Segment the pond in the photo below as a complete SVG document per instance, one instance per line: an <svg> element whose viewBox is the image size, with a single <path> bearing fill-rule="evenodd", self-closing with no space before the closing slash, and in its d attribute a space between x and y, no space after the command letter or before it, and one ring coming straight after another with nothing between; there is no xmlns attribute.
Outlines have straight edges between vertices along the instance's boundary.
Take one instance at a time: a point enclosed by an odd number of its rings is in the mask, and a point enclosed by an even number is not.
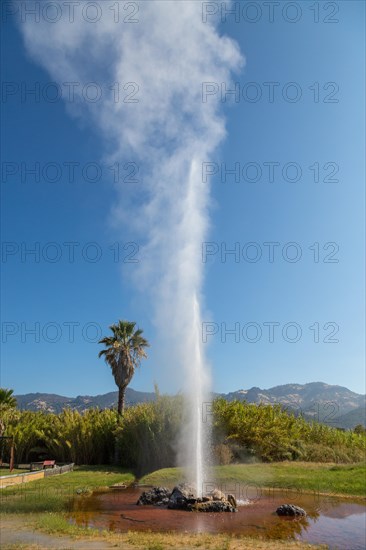
<svg viewBox="0 0 366 550"><path fill-rule="evenodd" d="M111 490L94 493L90 496L76 496L70 502L70 521L78 526L105 529L117 532L124 532L129 530L162 532L171 531L198 533L226 533L272 539L293 539L307 541L314 544L328 544L330 549L349 550L365 550L366 501L323 496L316 494L291 494L287 491L264 492L241 503L237 513L226 513L216 514L170 510L163 507L145 506L137 506L136 503L144 488L131 488L121 490ZM278 516L274 513L277 507L285 503L295 504L307 510L307 517L298 519Z"/></svg>

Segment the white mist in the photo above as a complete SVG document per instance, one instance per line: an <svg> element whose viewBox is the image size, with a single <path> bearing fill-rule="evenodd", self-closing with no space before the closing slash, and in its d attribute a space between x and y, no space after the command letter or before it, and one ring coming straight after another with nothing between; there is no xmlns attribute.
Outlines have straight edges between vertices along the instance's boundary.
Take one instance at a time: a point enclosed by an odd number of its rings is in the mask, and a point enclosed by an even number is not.
<svg viewBox="0 0 366 550"><path fill-rule="evenodd" d="M71 24L64 9L59 11L64 15L55 23L27 18L20 24L28 53L48 71L52 79L59 83L76 82L75 93L80 101L66 105L72 115L90 123L105 145L104 160L107 166L116 162L120 165L133 159L141 168L138 184L116 186L116 200L113 211L116 239L124 241L127 230L141 236L140 263L133 277L138 289L143 289L153 302L151 312L160 336L153 346L167 349L168 367L174 372L178 387L184 387L187 398L188 422L182 429L179 462L187 466L200 494L205 480L204 467L207 460L209 424L206 413L210 392L210 378L201 339L201 317L203 280L202 243L207 240L209 224L210 184L202 181L202 163L219 160L213 155L226 134L220 93L203 100L203 83L226 83L228 89L232 88L231 73L241 68L243 60L235 42L217 31L218 19L203 21L202 3L194 0L140 2L136 23L115 22L116 0L100 2L104 16L92 24L82 16L82 10L76 10ZM81 92L87 83L96 82L103 92L97 102L87 102ZM129 82L135 83L126 91L137 90L132 104L125 100L124 85ZM121 92L119 102L110 90L117 83ZM27 0L28 9L32 8L33 0ZM120 13L125 15L122 1Z"/></svg>

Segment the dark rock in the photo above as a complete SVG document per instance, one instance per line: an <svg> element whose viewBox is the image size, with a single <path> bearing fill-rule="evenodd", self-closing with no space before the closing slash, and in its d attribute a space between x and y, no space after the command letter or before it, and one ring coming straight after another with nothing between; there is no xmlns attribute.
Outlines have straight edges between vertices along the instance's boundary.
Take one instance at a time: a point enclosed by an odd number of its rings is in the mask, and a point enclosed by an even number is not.
<svg viewBox="0 0 366 550"><path fill-rule="evenodd" d="M190 507L197 502L195 491L192 487L184 483L174 487L173 491L170 496L168 504L168 509L178 509L187 510L192 508Z"/></svg>
<svg viewBox="0 0 366 550"><path fill-rule="evenodd" d="M168 504L169 498L171 494L170 490L164 487L155 487L148 491L144 491L140 496L137 502L137 505L164 505Z"/></svg>
<svg viewBox="0 0 366 550"><path fill-rule="evenodd" d="M170 498L166 497L164 498L160 501L157 502L156 505L161 506L166 506L168 504L169 500L169 499Z"/></svg>
<svg viewBox="0 0 366 550"><path fill-rule="evenodd" d="M286 504L279 506L276 511L277 515L282 516L306 516L306 514L305 510L297 506L290 504Z"/></svg>
<svg viewBox="0 0 366 550"><path fill-rule="evenodd" d="M192 510L200 512L237 512L236 508L231 505L228 501L224 500L214 500L206 502L198 502L192 506Z"/></svg>
<svg viewBox="0 0 366 550"><path fill-rule="evenodd" d="M235 508L237 508L237 502L235 496L231 494L228 494L227 499L228 502Z"/></svg>

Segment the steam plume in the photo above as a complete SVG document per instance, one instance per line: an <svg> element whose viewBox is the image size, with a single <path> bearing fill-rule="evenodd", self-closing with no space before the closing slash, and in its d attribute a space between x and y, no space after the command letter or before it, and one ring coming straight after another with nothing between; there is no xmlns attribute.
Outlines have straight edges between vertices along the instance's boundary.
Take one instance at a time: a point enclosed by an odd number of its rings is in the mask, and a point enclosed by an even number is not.
<svg viewBox="0 0 366 550"><path fill-rule="evenodd" d="M202 183L201 163L208 160L225 136L225 123L219 101L202 102L202 82L231 82L231 72L240 68L243 61L237 46L231 39L220 35L214 24L202 21L202 3L195 1L155 1L139 2L138 23L116 23L108 7L116 2L99 2L104 13L97 23L89 23L76 8L73 23L66 14L55 24L42 19L37 23L29 16L20 26L29 54L47 70L53 80L59 83L72 82L81 83L74 89L77 95L85 83L96 82L105 85L101 99L95 103L81 103L68 106L75 116L81 116L98 128L105 141L109 160L121 162L125 159L137 159L143 166L144 179L127 198L125 185L113 214L118 223L133 224L147 238L141 255L140 278L151 291L154 305L153 318L171 352L170 365L183 376L190 399L190 424L186 430L184 462L191 462L195 456L196 482L201 486L203 453L199 447L204 444L201 421L201 407L209 388L209 377L200 337L202 293L202 276L201 243L206 239L209 222L208 213L210 194L209 183ZM136 104L122 101L127 95L122 86L129 81L137 84ZM119 83L120 99L107 88L114 83ZM59 1L64 14L65 8Z"/></svg>

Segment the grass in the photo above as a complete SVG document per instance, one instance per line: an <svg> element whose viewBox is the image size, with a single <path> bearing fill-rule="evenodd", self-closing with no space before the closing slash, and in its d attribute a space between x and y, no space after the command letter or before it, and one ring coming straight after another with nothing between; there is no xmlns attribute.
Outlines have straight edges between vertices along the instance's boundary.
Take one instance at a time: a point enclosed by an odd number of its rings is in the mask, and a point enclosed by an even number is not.
<svg viewBox="0 0 366 550"><path fill-rule="evenodd" d="M110 485L121 482L130 483L134 481L134 477L132 473L122 468L106 466L86 467L76 467L73 472L52 476L39 480L20 485L16 485L2 489L0 493L0 511L7 513L57 512L60 512L67 509L67 504L70 498L78 494L89 494L95 490L108 488Z"/></svg>
<svg viewBox="0 0 366 550"><path fill-rule="evenodd" d="M24 473L29 472L29 470L25 469L14 469L12 470L14 471L10 472L9 468L0 468L0 476L12 475Z"/></svg>
<svg viewBox="0 0 366 550"><path fill-rule="evenodd" d="M39 515L36 519L36 524L38 528L50 534L60 534L80 537L81 536L96 536L101 533L99 530L87 528L88 527L81 527L70 523L65 515L57 513L52 512L50 513L44 513Z"/></svg>
<svg viewBox="0 0 366 550"><path fill-rule="evenodd" d="M257 487L264 487L272 489L280 488L308 492L314 492L346 496L366 497L366 464L348 464L344 465L302 462L279 462L277 463L264 463L232 465L215 467L211 470L212 478L218 484L230 486L236 483ZM177 468L169 468L156 471L143 477L140 481L142 484L163 485L172 485L182 479L182 471Z"/></svg>
<svg viewBox="0 0 366 550"><path fill-rule="evenodd" d="M160 550L165 550L169 548L173 548L185 550L189 548L198 548L202 550L244 550L248 549L265 550L275 550L279 548L289 550L309 548L326 548L326 546L314 546L304 543L281 541L267 541L255 539L247 537L235 537L230 535L214 534L175 534L137 533L131 532L127 534L126 541L137 549Z"/></svg>

